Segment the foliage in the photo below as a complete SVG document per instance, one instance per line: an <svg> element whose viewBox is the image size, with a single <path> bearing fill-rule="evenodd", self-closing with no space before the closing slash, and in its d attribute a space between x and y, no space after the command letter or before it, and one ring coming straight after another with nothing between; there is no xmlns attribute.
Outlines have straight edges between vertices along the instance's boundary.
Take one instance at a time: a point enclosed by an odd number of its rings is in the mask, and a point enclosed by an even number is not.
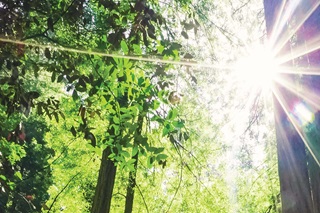
<svg viewBox="0 0 320 213"><path fill-rule="evenodd" d="M52 182L52 177L50 165L47 160L54 155L53 150L48 147L47 143L44 139L44 135L48 131L46 123L41 119L30 117L29 119L17 125L23 125L23 129L5 132L3 134L7 133L8 137L1 139L1 190L2 188L1 200L2 212L41 212L42 204L48 200L49 196L47 191ZM18 119L11 119L2 127L3 131L8 128L10 122L16 123Z"/></svg>
<svg viewBox="0 0 320 213"><path fill-rule="evenodd" d="M218 26L205 21L208 14L203 11L208 2L200 2L194 5L188 0L170 2L170 7L163 2L139 0L134 2L105 0L89 1L80 0L42 1L14 1L0 1L0 34L5 37L27 43L0 43L0 100L3 107L3 119L10 123L2 126L1 153L15 167L16 174L1 173L1 183L7 187L7 207L13 209L28 209L34 205L37 211L46 210L53 212L90 212L96 188L100 161L111 161L116 167L117 173L112 198L112 212L122 211L126 197L126 190L130 189L130 181L134 178L135 201L133 209L137 212L230 212L229 182L225 178L229 169L224 162L230 147L224 144L221 134L221 126L227 124L228 102L233 99L232 95L225 96L221 89L225 77L217 74L211 75L212 70L201 70L202 74L197 74L197 69L160 63L157 59L188 60L205 58L208 53L191 42L192 38L205 36L205 31L200 27L211 28ZM268 164L256 172L248 171L242 176L253 176L250 180L238 179L240 192L236 195L243 211L256 212L268 208L274 197L277 185L272 166ZM8 143L6 139L8 129L13 129L22 119L27 135L24 145L17 143ZM155 63L138 62L121 56L145 57L147 54ZM260 190L264 181L270 181L270 190ZM213 106L207 95L209 89L217 104ZM33 200L23 203L22 197L32 194ZM111 150L107 158L102 158L103 150ZM266 167L270 169L270 175L262 173ZM252 191L247 192L247 185L253 184ZM246 195L254 191L254 196ZM264 192L269 195L263 199Z"/></svg>

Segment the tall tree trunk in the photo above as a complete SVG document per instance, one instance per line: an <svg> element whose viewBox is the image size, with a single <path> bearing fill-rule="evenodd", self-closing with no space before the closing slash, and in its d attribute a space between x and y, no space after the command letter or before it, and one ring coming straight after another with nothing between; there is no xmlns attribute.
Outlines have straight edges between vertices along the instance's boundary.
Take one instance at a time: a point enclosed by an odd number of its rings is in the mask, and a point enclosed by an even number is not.
<svg viewBox="0 0 320 213"><path fill-rule="evenodd" d="M310 134L314 136L313 138L308 138L309 144L312 154L309 151L308 160L308 166L310 181L311 190L314 213L320 213L320 168L318 163L320 162L320 144L319 133L314 132ZM312 47L311 41L316 37L318 37L320 32L319 18L320 14L320 8L318 7L309 18L308 18L300 29L297 34L297 38L303 42L306 50ZM320 76L314 75L303 76L303 82L305 90L309 90L308 94L312 100L319 104L320 98L319 99L320 89ZM320 66L320 51L318 50L307 54L306 59L304 65L306 67L311 67L311 68ZM315 120L313 124L317 126L312 131L320 131L320 122L319 118L320 112L318 111L315 116ZM319 110L319 106L316 106L317 110Z"/></svg>
<svg viewBox="0 0 320 213"><path fill-rule="evenodd" d="M111 202L114 185L116 173L116 167L113 161L107 157L111 154L111 150L108 146L103 152L99 173L99 175L92 207L92 213L109 213L110 211Z"/></svg>
<svg viewBox="0 0 320 213"><path fill-rule="evenodd" d="M134 194L134 189L136 185L136 178L138 161L139 151L131 158L134 159L135 159L134 166L134 171L130 171L129 173L129 177L126 195L125 210L124 212L127 213L131 213L133 208ZM139 138L141 138L141 134L143 125L143 116L140 114L138 117L138 125L134 139L134 146L137 146L139 142Z"/></svg>
<svg viewBox="0 0 320 213"><path fill-rule="evenodd" d="M307 168L305 147L303 142L298 133L297 133L277 100L275 100L276 131L278 155L278 164L280 183L280 188L282 208L282 213L312 213L312 202Z"/></svg>
<svg viewBox="0 0 320 213"><path fill-rule="evenodd" d="M282 213L309 213L313 212L312 200L307 167L307 163L305 146L303 141L293 125L283 107L292 108L294 107L295 101L299 100L298 96L281 85L277 84L275 87L275 91L281 98L274 96L274 102L276 127L276 131L278 155L278 162L282 208ZM276 38L272 38L272 33L280 29L275 29L277 20L281 12L281 8L291 8L289 7L282 7L282 3L284 2L288 3L288 1L270 0L264 0L265 16L268 35L269 39L280 39L281 35L289 29L285 26L280 26L283 27ZM295 85L295 80L293 76L287 75L282 75L286 80ZM281 51L282 53L286 53L290 52L290 45L288 42ZM291 20L281 20L286 22ZM274 44L278 44L276 40ZM293 3L290 0L289 3Z"/></svg>
<svg viewBox="0 0 320 213"><path fill-rule="evenodd" d="M133 208L134 194L134 188L136 185L136 176L137 172L138 156L139 154L137 153L136 155L131 158L134 159L135 159L134 166L135 170L134 171L130 171L126 195L125 210L124 212L127 213L131 213Z"/></svg>
<svg viewBox="0 0 320 213"><path fill-rule="evenodd" d="M313 213L319 213L320 211L320 171L319 166L316 162L314 158L310 155L308 157L308 166L310 179L310 183L312 195L312 199L313 209L314 209Z"/></svg>

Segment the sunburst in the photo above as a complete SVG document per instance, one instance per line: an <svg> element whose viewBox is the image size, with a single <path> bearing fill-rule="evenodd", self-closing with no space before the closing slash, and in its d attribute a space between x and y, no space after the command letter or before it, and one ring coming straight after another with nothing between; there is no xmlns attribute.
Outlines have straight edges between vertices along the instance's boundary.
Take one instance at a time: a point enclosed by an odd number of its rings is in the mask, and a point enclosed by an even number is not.
<svg viewBox="0 0 320 213"><path fill-rule="evenodd" d="M274 25L269 39L270 47L276 56L275 60L277 65L283 65L282 69L278 70L282 77L275 79L275 85L272 89L275 99L279 104L292 126L300 136L306 147L319 166L320 153L317 153L311 148L310 143L304 132L304 127L313 122L315 112L319 111L320 107L320 98L310 80L316 76L320 75L319 68L310 63L309 57L320 48L320 37L317 32L316 28L311 29L305 29L304 26L309 17L319 8L320 2L318 1L306 0L308 1L283 1ZM281 119L276 119L276 125L283 125ZM287 132L278 132L283 135L279 137L285 136ZM306 39L303 41L300 39Z"/></svg>

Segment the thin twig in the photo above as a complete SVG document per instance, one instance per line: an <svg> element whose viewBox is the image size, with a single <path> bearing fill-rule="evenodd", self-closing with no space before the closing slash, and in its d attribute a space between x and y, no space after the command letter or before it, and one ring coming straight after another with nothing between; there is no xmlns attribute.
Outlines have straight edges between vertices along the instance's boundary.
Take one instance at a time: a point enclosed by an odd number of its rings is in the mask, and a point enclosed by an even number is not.
<svg viewBox="0 0 320 213"><path fill-rule="evenodd" d="M78 173L74 175L62 189L55 197L52 203L49 208L47 213L49 213L51 210L54 204L57 200L58 198L62 193L69 185L73 180L73 179L81 173L81 171L78 172Z"/></svg>
<svg viewBox="0 0 320 213"><path fill-rule="evenodd" d="M137 190L138 188L139 193L141 196L147 211L147 213L149 213L149 210L146 202L141 190L140 189L139 185L137 184L136 183Z"/></svg>
<svg viewBox="0 0 320 213"><path fill-rule="evenodd" d="M165 212L168 213L176 196L180 188L182 181L183 164L182 160L182 156L180 155L181 162L180 173L179 182L174 195L170 203L167 211Z"/></svg>

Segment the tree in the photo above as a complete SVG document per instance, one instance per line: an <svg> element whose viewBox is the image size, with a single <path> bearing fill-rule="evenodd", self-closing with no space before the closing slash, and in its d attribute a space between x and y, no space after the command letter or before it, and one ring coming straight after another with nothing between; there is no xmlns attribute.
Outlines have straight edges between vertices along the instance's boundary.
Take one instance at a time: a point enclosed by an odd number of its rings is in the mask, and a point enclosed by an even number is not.
<svg viewBox="0 0 320 213"><path fill-rule="evenodd" d="M52 177L50 165L48 162L48 158L52 157L54 151L48 147L47 143L44 139L44 135L48 130L46 123L42 120L31 116L29 119L22 123L16 118L12 118L5 123L17 123L18 130L16 127L13 131L4 131L9 127L5 125L2 127L4 132L7 136L6 139L2 138L1 143L2 156L1 159L1 174L2 176L1 185L3 193L1 195L1 207L3 212L41 212L42 205L48 200L49 196L47 191L52 182Z"/></svg>
<svg viewBox="0 0 320 213"><path fill-rule="evenodd" d="M50 97L43 101L43 94L26 87L22 84L32 72L38 78L44 70L50 73L52 82L64 82L74 101L79 104L79 115L81 119L78 127L71 126L71 134L84 134L84 138L90 140L93 147L97 146L104 148L101 167L98 180L96 195L93 204L93 212L102 212L109 211L116 169L116 164L132 165L134 161L126 162L127 152L123 149L130 149L133 134L137 131L136 119L137 113L141 116L149 116L154 114L156 120L164 126L163 137L178 128L184 127L182 122L172 123L170 116L166 117L156 116L155 111L161 103L170 106L168 100L168 83L159 80L161 76L140 68L127 59L117 57L111 58L100 57L99 53L92 57L89 50L84 54L80 54L75 48L116 51L126 54L152 53L157 57L178 58L179 44L170 41L173 37L170 32L165 35L161 33L162 28L170 31L169 24L160 13L158 4L152 2L138 1L134 3L106 1L90 2L82 1L42 2L4 1L1 5L2 14L8 14L12 17L8 22L1 16L3 27L1 33L10 39L19 40L12 43L5 43L2 47L2 68L6 71L1 80L4 85L8 85L8 91L1 90L1 102L6 108L8 115L23 110L24 115L28 115L32 106L37 109L38 114L45 115L58 121L65 116L57 97ZM90 121L93 117L102 119L108 124L105 137L97 142ZM146 138L139 138L138 148L144 151L150 151ZM158 78L155 86L151 80L152 76ZM150 157L151 164L156 160ZM107 175L106 171L111 171L111 175ZM20 41L34 41L24 43Z"/></svg>
<svg viewBox="0 0 320 213"><path fill-rule="evenodd" d="M317 150L316 146L310 146L307 137L306 139L302 128L298 126L295 119L299 119L299 114L295 118L290 114L285 111L288 106L294 107L296 101L312 105L307 97L300 96L297 86L294 88L287 88L282 85L277 85L276 93L281 97L274 98L277 135L279 170L281 192L282 212L318 212L318 188L315 183L318 181L317 173L318 175L319 165L315 165L317 160ZM279 52L284 55L288 53L291 48L291 54L295 55L295 50L300 45L304 45L318 32L317 27L311 27L311 23L315 23L315 18L319 12L318 6L312 2L308 2L307 6L294 8L293 11L289 11L290 2L264 1L267 28L270 40L275 41L274 48L282 48L281 42L286 42L286 47ZM317 88L312 82L316 82L318 78L314 76L310 77L307 73L300 77L296 77L293 73L283 75L282 78L286 80L287 84L293 85L298 84L306 89L314 87ZM309 54L309 49L306 55L296 60L294 56L288 64L292 67L297 67L304 70L308 66L312 66L316 65L315 58L318 58L318 51ZM279 24L285 17L288 23L284 25ZM292 35L296 34L297 39L293 42ZM304 17L300 17L301 14L307 14L308 10L308 16ZM289 27L295 30L292 34ZM289 112L294 114L295 112Z"/></svg>

